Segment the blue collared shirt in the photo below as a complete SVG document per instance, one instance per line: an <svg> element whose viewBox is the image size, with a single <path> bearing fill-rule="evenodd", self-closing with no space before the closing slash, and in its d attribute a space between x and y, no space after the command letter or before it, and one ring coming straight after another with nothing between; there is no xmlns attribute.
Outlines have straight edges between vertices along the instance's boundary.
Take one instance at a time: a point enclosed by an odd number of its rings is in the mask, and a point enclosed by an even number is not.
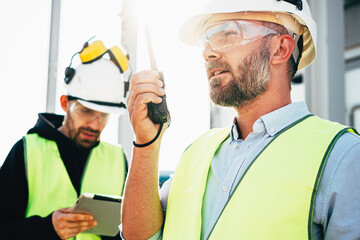
<svg viewBox="0 0 360 240"><path fill-rule="evenodd" d="M278 109L259 118L253 125L253 132L249 134L245 140L239 138L239 133L235 124L233 124L230 136L219 148L213 158L209 172L205 194L203 199L201 239L207 239L222 210L235 187L248 167L259 153L272 139L277 133L300 118L310 114L304 102L297 102ZM313 235L315 240L325 239L330 240L337 240L360 239L360 136L347 132L341 136L335 145L329 157L322 176L315 201L315 211L313 221ZM171 182L171 178L160 191L161 200L165 214L169 189ZM161 239L162 229L149 239Z"/></svg>

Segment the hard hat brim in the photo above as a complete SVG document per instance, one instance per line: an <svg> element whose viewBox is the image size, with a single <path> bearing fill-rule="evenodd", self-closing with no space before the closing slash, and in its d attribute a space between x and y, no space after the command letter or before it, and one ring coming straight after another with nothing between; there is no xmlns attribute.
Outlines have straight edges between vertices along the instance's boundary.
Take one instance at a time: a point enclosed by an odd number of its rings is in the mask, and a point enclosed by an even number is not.
<svg viewBox="0 0 360 240"><path fill-rule="evenodd" d="M182 26L180 30L179 35L180 39L186 44L194 46L197 45L199 39L200 39L202 32L203 27L206 23L207 19L212 15L209 14L204 14L196 16L195 16L187 20Z"/></svg>
<svg viewBox="0 0 360 240"><path fill-rule="evenodd" d="M78 100L79 103L85 107L96 111L110 114L114 114L118 115L122 114L126 112L126 109L124 108L108 106L101 105L89 102L82 100Z"/></svg>

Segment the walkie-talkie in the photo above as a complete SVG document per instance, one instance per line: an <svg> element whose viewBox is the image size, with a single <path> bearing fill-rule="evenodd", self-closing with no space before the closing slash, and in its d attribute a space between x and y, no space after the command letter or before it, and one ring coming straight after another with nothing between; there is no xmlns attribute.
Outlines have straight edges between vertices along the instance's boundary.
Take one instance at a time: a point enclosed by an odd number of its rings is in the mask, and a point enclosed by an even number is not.
<svg viewBox="0 0 360 240"><path fill-rule="evenodd" d="M148 114L150 118L155 124L159 124L164 123L168 121L168 110L166 100L166 95L162 95L164 96L161 96L162 100L162 102L158 104L152 103L151 102L147 104L148 106L149 112ZM149 31L147 27L148 26L145 26L146 30L147 43L148 47L151 69L156 71L159 72L160 78L160 79L163 83L163 88L165 88L163 73L159 71L156 62L153 50Z"/></svg>

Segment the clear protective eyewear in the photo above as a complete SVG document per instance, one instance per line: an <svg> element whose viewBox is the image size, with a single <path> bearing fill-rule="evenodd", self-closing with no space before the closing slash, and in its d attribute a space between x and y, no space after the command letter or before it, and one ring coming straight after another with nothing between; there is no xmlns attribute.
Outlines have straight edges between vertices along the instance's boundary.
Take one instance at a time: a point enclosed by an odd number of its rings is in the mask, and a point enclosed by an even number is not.
<svg viewBox="0 0 360 240"><path fill-rule="evenodd" d="M265 36L272 34L280 36L280 34L273 29L254 23L242 20L234 20L230 21L222 21L211 25L207 28L202 36L199 41L199 46L204 48L208 43L212 49L217 52L223 52L227 51L236 46L244 45L257 40Z"/></svg>
<svg viewBox="0 0 360 240"><path fill-rule="evenodd" d="M106 113L99 112L88 108L84 106L80 103L78 101L74 101L74 102L70 107L70 111L77 115L79 118L86 122L91 122L97 118L100 124L105 125L107 122L109 118L110 114Z"/></svg>

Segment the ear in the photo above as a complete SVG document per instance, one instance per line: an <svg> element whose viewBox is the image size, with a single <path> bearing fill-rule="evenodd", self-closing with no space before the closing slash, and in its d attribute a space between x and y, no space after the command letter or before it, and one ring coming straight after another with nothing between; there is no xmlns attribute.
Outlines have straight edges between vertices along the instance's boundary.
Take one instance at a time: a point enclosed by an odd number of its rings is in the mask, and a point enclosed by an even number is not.
<svg viewBox="0 0 360 240"><path fill-rule="evenodd" d="M70 105L70 103L67 96L66 95L62 95L60 98L60 101L62 109L63 109L66 113Z"/></svg>
<svg viewBox="0 0 360 240"><path fill-rule="evenodd" d="M289 59L290 58L295 46L295 41L290 35L286 34L284 35L278 36L273 43L273 49L271 63L274 65L278 64L287 63Z"/></svg>

